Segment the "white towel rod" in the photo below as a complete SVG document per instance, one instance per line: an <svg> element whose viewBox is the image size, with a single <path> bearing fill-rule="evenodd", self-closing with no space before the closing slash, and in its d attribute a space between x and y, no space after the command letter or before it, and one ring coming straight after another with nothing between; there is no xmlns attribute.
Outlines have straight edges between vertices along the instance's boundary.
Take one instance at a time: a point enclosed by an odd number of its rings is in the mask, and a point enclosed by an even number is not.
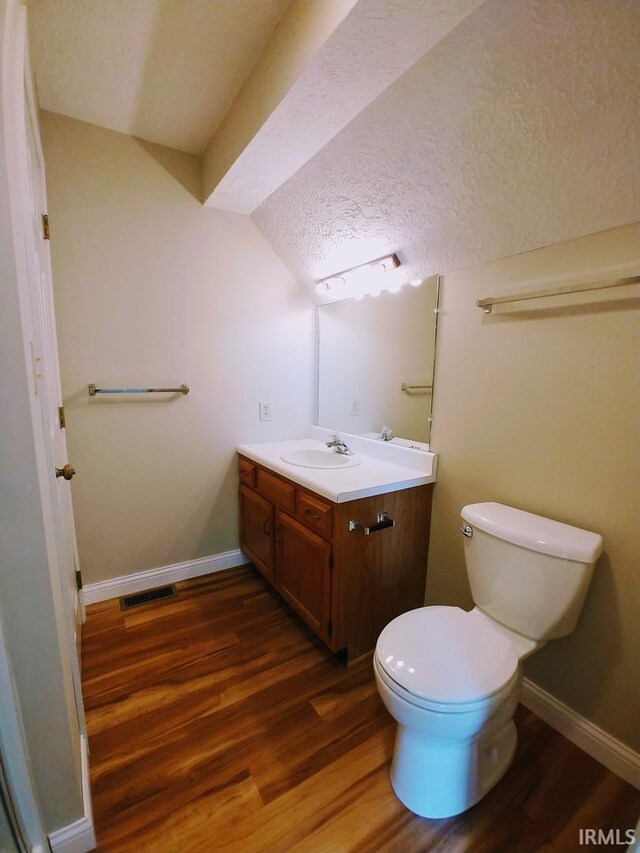
<svg viewBox="0 0 640 853"><path fill-rule="evenodd" d="M619 279L595 282L588 284L569 285L548 289L481 299L476 301L476 305L486 313L491 313L493 305L529 300L565 294L578 293L601 289L632 285L640 283L640 274Z"/></svg>

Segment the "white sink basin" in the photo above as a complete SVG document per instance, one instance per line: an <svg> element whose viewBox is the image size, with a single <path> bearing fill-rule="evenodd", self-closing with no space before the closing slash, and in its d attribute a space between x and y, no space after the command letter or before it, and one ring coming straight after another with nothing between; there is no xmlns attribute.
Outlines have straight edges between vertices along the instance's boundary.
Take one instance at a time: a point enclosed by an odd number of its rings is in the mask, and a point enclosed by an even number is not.
<svg viewBox="0 0 640 853"><path fill-rule="evenodd" d="M283 461L296 466L320 469L330 469L352 467L361 464L361 459L357 456L353 455L339 454L330 450L306 448L307 449L297 449L280 455Z"/></svg>

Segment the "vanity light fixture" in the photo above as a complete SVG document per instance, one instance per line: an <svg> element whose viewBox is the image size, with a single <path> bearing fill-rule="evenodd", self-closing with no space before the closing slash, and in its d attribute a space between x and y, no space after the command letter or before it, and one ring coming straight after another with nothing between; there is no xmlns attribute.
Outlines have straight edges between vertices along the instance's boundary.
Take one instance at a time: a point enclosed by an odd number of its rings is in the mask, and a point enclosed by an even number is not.
<svg viewBox="0 0 640 853"><path fill-rule="evenodd" d="M398 257L395 253L363 264L318 281L316 285L316 291L321 295L327 295L331 290L348 285L366 284L370 283L374 286L371 288L379 293L383 288L379 280L380 274L396 269L401 265Z"/></svg>

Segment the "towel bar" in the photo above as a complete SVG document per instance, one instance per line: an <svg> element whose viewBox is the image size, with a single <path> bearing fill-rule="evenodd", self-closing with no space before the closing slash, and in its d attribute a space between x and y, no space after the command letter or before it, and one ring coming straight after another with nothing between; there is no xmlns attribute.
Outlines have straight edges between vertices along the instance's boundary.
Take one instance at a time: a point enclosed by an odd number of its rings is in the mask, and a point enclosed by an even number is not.
<svg viewBox="0 0 640 853"><path fill-rule="evenodd" d="M157 393L180 393L184 395L188 394L190 390L189 386L183 384L179 387L167 388L99 388L94 384L89 384L88 388L89 396L94 396L98 394L134 394Z"/></svg>

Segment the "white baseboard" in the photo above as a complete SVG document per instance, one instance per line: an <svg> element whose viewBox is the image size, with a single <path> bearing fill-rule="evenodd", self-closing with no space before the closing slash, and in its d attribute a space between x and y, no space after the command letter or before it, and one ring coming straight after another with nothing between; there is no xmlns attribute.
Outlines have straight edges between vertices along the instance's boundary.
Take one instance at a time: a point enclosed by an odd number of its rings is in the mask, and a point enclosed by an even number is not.
<svg viewBox="0 0 640 853"><path fill-rule="evenodd" d="M102 601L147 590L156 587L224 570L248 563L249 561L240 550L238 549L219 554L119 577L112 579L85 585L82 590L84 604L88 605Z"/></svg>
<svg viewBox="0 0 640 853"><path fill-rule="evenodd" d="M592 757L633 786L640 789L640 755L614 738L528 679L524 678L520 700L523 705L536 714L548 724Z"/></svg>
<svg viewBox="0 0 640 853"><path fill-rule="evenodd" d="M81 761L84 813L83 817L49 834L48 838L52 853L90 853L97 845L93 822L89 777L88 751L85 737L81 734Z"/></svg>
<svg viewBox="0 0 640 853"><path fill-rule="evenodd" d="M83 817L48 835L52 853L88 853L96 848L96 840L93 827L86 817Z"/></svg>

